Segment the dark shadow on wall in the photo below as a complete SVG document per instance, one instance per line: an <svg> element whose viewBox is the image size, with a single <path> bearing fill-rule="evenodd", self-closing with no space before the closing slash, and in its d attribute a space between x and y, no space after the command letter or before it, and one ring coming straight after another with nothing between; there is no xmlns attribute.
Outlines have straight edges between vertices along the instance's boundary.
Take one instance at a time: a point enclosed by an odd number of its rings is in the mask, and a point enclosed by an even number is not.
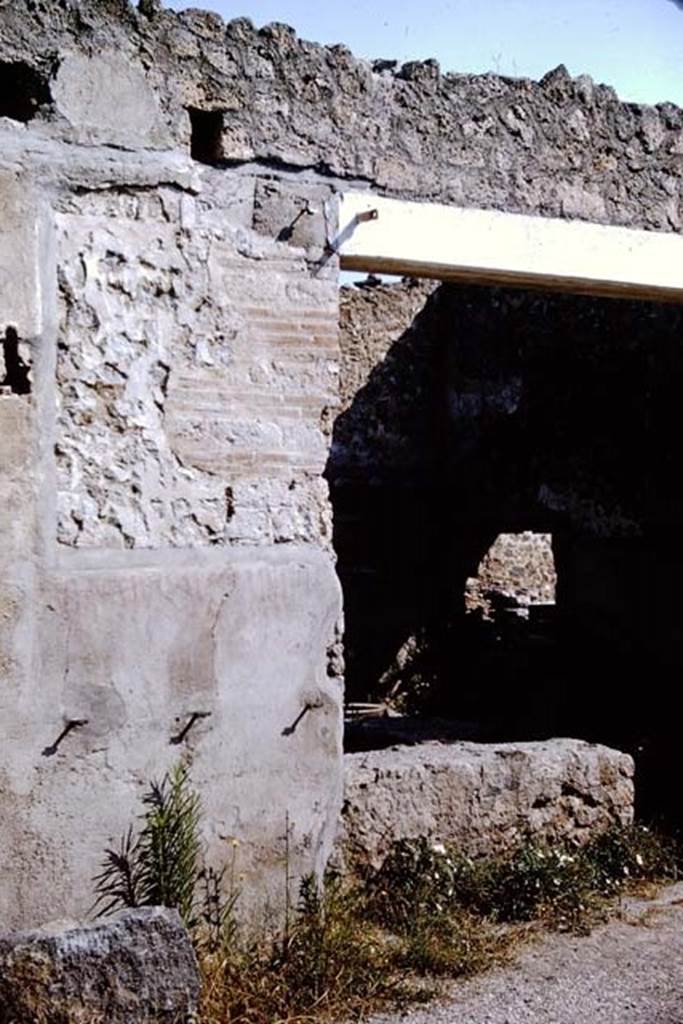
<svg viewBox="0 0 683 1024"><path fill-rule="evenodd" d="M4 373L0 380L0 388L7 389L10 393L18 395L26 395L31 393L31 368L22 356L21 347L21 342L16 331L13 327L8 327L5 332L4 338L0 338L0 371L4 368Z"/></svg>
<svg viewBox="0 0 683 1024"><path fill-rule="evenodd" d="M359 290L345 290L342 302L343 396L347 407L337 418L334 428L332 450L326 471L334 508L334 541L345 598L345 655L348 699L362 701L374 699L391 684L383 679L406 640L433 626L450 600L448 579L440 577L434 566L441 561L442 533L438 526L443 500L442 441L446 427L446 409L440 395L439 380L443 373L441 337L433 325L437 300L429 297L429 289L415 283L396 288L372 283Z"/></svg>
<svg viewBox="0 0 683 1024"><path fill-rule="evenodd" d="M380 699L402 675L426 712L475 725L484 739L529 738L562 733L613 744L636 753L641 771L640 797L643 810L681 814L675 766L679 740L671 715L683 663L683 556L678 549L683 507L679 413L683 388L683 310L673 306L472 287L443 286L428 297L419 316L392 341L337 420L327 472L335 514L335 543L345 598L348 696L353 700ZM551 623L531 629L491 628L464 613L464 585L497 534L527 529L552 532L558 579L557 609ZM391 304L391 296L375 293L374 308L342 316L343 345L351 350Z"/></svg>
<svg viewBox="0 0 683 1024"><path fill-rule="evenodd" d="M46 78L35 69L23 62L12 62L0 61L0 117L6 117L26 124L35 117L41 106L46 106L52 101Z"/></svg>

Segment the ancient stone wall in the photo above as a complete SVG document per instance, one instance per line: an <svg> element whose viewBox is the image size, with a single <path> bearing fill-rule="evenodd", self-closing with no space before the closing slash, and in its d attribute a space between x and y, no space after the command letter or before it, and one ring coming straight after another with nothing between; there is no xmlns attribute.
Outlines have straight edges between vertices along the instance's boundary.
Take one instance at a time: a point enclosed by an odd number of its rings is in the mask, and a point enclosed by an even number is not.
<svg viewBox="0 0 683 1024"><path fill-rule="evenodd" d="M106 52L70 77L52 76L52 97L70 105L71 127L58 117L40 127L2 120L0 303L3 542L0 556L1 708L7 727L0 769L0 819L12 853L0 894L0 919L8 926L85 913L92 903L92 880L104 851L134 819L140 786L186 756L206 810L208 855L219 864L236 838L246 891L260 901L280 898L287 854L293 874L322 869L332 842L341 794L340 595L331 552L331 514L323 474L338 386L338 298L335 261L319 266L328 228L330 186L317 187L315 223L282 242L263 225L276 214L288 223L311 197L311 189L213 169L178 151L157 152L156 96L139 69L126 78L116 54ZM135 107L135 131L118 108L119 100Z"/></svg>
<svg viewBox="0 0 683 1024"><path fill-rule="evenodd" d="M611 90L557 70L540 84L483 76L442 75L432 62L402 66L357 61L348 51L301 42L283 25L261 29L194 11L173 15L154 0L16 0L0 7L0 424L2 428L0 552L0 711L5 730L0 763L0 818L10 854L0 892L0 918L6 926L86 911L101 849L129 824L140 785L186 753L205 801L210 855L220 860L228 837L241 839L244 868L265 897L281 891L284 845L289 846L290 874L323 867L341 800L340 594L334 567L326 467L339 395L339 359L351 366L350 348L338 349L337 263L334 253L336 191L347 188L672 231L680 229L682 112L667 104L654 109L621 104ZM423 508L391 499L375 508L376 539L387 516L408 537L402 571L407 625L445 605L440 589L411 586L411 570L419 562L446 565L443 582L471 574L470 553L487 550L492 519L476 520L476 544L465 536L474 511L500 495L504 471L487 492L483 469L472 489L444 503L445 474ZM477 331L460 327L473 346L453 367L446 352L441 366L455 401L457 476L477 452L477 418L464 430L462 409L489 407L502 424L517 400L514 347L492 376L506 380L490 402L467 404ZM603 500L544 472L535 506L545 517ZM429 415L405 419L425 445L447 422L413 383L406 398ZM347 392L335 459L358 433L361 406ZM380 402L395 385L391 361L360 389ZM392 416L376 413L368 422L397 458L405 455L390 429ZM434 364L410 342L402 348L419 373L434 374ZM554 340L547 330L538 344L539 372L548 373ZM634 509L611 502L608 522L633 523ZM405 327L424 298L416 290L405 301ZM427 312L448 326L451 307L438 301ZM670 334L664 334L656 349L676 367ZM591 466L602 474L608 450L594 445ZM595 426L606 370L593 391ZM455 290L458 319L471 308ZM541 299L525 311L544 319ZM588 361L595 334L579 349ZM373 358L386 342L368 345Z"/></svg>
<svg viewBox="0 0 683 1024"><path fill-rule="evenodd" d="M8 725L0 789L3 827L13 853L0 897L0 914L7 925L86 911L92 900L91 881L103 851L132 820L139 785L188 755L212 828L207 838L215 861L224 856L226 837L240 840L245 875L258 881L262 897L280 888L288 817L293 870L306 871L324 863L340 796L340 682L332 662L340 603L330 549L330 514L322 475L327 449L327 408L336 402L337 294L334 273L312 277L304 249L265 240L251 228L256 182L241 178L236 188L209 189L189 160L171 171L193 185L170 187L152 160L139 183L141 158L88 151L85 169L61 142L39 140L33 154L14 127L7 127L4 156L22 167L24 186L3 188L3 204L21 228L3 239L18 257L6 273L2 330L19 332L30 353L31 393L15 395L7 384L0 401L3 429L2 710ZM83 183L74 189L67 176L51 180L61 160ZM307 703L315 708L290 734L289 729ZM200 716L181 743L178 738L197 712ZM46 240L38 252L32 242L39 230Z"/></svg>
<svg viewBox="0 0 683 1024"><path fill-rule="evenodd" d="M349 698L359 700L375 699L378 681L408 637L433 617L441 596L435 587L435 565L441 542L438 526L441 500L440 439L444 433L445 404L439 400L439 377L443 365L438 334L427 327L425 304L436 286L433 282L394 284L369 283L360 287L342 288L340 306L340 410L334 422L332 446L325 474L330 485L334 524L334 546L345 597L345 656Z"/></svg>
<svg viewBox="0 0 683 1024"><path fill-rule="evenodd" d="M466 580L465 605L467 611L480 612L487 617L494 617L497 604L506 603L521 610L536 605L555 604L557 580L552 549L552 535L522 530L517 533L500 533L479 564L476 575Z"/></svg>
<svg viewBox="0 0 683 1024"><path fill-rule="evenodd" d="M254 215L254 180L239 181L240 216L233 213L234 195L220 196L207 172L208 204L163 188L140 197L127 195L70 197L60 204L56 223L60 285L60 341L57 364L60 404L56 434L59 542L69 546L144 548L325 541L331 534L325 487L320 478L328 447L322 423L325 408L336 404L337 300L335 280L311 278L303 251L247 235Z"/></svg>
<svg viewBox="0 0 683 1024"><path fill-rule="evenodd" d="M18 0L3 11L3 59L49 77L58 57L54 96L61 131L71 139L160 147L189 147L192 115L203 131L200 151L237 165L253 162L277 170L336 178L397 195L670 231L680 228L683 113L670 103L648 108L620 102L612 88L594 84L587 75L574 80L560 67L539 82L490 75L442 74L436 62L358 61L344 46L326 47L299 40L291 29L277 23L258 30L245 18L226 23L217 15L193 10L175 14L148 0L135 9L125 0L66 0L56 5L47 0ZM118 116L112 119L105 90L97 91L99 54L107 55L109 88L119 96ZM214 113L202 121L194 112Z"/></svg>

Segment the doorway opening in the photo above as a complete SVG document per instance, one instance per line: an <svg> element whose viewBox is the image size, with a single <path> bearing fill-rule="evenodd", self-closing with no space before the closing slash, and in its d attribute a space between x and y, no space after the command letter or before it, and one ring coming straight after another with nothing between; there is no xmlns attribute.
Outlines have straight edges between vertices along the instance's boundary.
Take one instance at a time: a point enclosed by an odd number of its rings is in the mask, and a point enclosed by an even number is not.
<svg viewBox="0 0 683 1024"><path fill-rule="evenodd" d="M676 305L408 279L392 285L375 279L341 292L342 400L326 474L334 508L334 538L345 601L348 750L358 750L426 739L525 740L569 735L617 747L635 755L638 769L640 810L648 814L681 815L673 768L678 742L670 711L683 660L680 638L683 614L675 543L683 516L677 408L683 369L678 340L683 329L683 309ZM634 671L641 691L631 689Z"/></svg>

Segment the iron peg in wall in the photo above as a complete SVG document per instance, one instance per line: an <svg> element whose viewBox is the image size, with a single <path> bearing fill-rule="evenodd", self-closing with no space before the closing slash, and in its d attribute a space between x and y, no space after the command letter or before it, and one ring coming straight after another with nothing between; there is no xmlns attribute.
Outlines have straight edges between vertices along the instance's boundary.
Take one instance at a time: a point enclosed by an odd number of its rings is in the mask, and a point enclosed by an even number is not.
<svg viewBox="0 0 683 1024"><path fill-rule="evenodd" d="M310 202L307 198L302 207L295 216L293 220L286 227L282 228L277 237L277 241L284 242L289 241L292 237L295 228L299 221L306 215L313 216L318 212L310 206Z"/></svg>
<svg viewBox="0 0 683 1024"><path fill-rule="evenodd" d="M374 221L379 219L379 210L375 208L356 213L353 218L337 236L335 239L326 241L325 252L319 264L319 269L322 269L330 257L340 252L342 246L353 234L358 225L365 222Z"/></svg>
<svg viewBox="0 0 683 1024"><path fill-rule="evenodd" d="M42 756L47 757L55 755L64 739L74 730L81 728L88 725L88 720L82 719L72 719L67 721L62 731L57 738L54 743L43 749Z"/></svg>
<svg viewBox="0 0 683 1024"><path fill-rule="evenodd" d="M212 713L209 711L194 711L191 714L189 719L181 731L176 735L171 737L170 743L174 745L178 745L182 743L196 723L200 720L210 717Z"/></svg>
<svg viewBox="0 0 683 1024"><path fill-rule="evenodd" d="M320 700L317 702L306 702L306 703L297 717L290 726L285 727L282 731L283 736L292 736L305 715L311 711L322 708L323 704Z"/></svg>

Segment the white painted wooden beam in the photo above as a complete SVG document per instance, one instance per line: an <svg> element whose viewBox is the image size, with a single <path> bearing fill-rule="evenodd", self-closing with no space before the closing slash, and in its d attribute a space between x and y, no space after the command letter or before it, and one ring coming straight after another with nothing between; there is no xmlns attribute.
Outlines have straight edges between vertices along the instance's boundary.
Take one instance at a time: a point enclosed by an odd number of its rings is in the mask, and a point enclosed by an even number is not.
<svg viewBox="0 0 683 1024"><path fill-rule="evenodd" d="M438 279L537 288L583 294L683 302L683 234L636 230L589 223L382 198L367 193L349 192L341 196L339 233L333 246L338 250L342 269L427 277Z"/></svg>

